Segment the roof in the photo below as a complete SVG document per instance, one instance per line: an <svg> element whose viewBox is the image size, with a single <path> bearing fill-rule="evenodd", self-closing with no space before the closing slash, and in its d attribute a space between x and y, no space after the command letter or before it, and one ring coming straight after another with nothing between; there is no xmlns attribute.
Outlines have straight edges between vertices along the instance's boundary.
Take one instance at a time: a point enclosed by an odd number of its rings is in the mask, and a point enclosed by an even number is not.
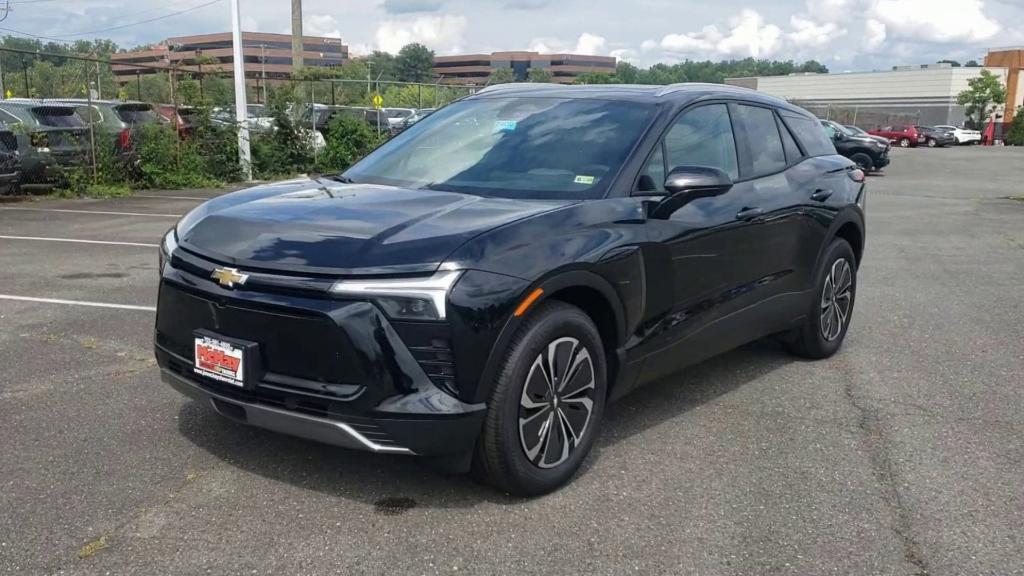
<svg viewBox="0 0 1024 576"><path fill-rule="evenodd" d="M735 97L793 109L797 109L783 100L754 90L721 84L697 83L684 83L661 86L655 85L602 84L586 85L573 85L530 83L512 83L489 86L469 98L496 96L571 98L582 98L657 103L664 102L680 103L693 101L702 98L725 97Z"/></svg>

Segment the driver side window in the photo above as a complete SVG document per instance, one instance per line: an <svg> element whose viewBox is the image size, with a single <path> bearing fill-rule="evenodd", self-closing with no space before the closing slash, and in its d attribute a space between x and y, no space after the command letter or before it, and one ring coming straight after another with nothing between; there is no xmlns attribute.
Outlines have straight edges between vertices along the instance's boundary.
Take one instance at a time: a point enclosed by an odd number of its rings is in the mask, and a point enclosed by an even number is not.
<svg viewBox="0 0 1024 576"><path fill-rule="evenodd" d="M707 166L721 169L734 179L738 178L736 147L727 104L710 104L686 111L678 118L665 136L662 145L652 155L637 182L638 191L664 191L664 180L672 169L679 166Z"/></svg>

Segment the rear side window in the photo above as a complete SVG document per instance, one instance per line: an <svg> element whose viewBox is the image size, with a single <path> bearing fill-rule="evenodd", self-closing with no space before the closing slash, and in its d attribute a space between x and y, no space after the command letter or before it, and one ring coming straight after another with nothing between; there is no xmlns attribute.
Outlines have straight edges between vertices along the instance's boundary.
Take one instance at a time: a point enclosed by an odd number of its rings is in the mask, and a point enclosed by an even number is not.
<svg viewBox="0 0 1024 576"><path fill-rule="evenodd" d="M44 106L32 108L32 114L41 125L51 127L85 127L84 121L76 114L74 109L70 107L61 107Z"/></svg>
<svg viewBox="0 0 1024 576"><path fill-rule="evenodd" d="M678 166L707 166L721 169L734 179L738 178L736 147L727 106L723 104L712 104L693 109L683 113L665 136L665 154L666 164L669 171Z"/></svg>
<svg viewBox="0 0 1024 576"><path fill-rule="evenodd" d="M808 156L835 155L836 151L833 144L826 134L821 125L819 120L804 116L786 112L781 113L785 122L799 141Z"/></svg>
<svg viewBox="0 0 1024 576"><path fill-rule="evenodd" d="M119 118L124 122L128 124L138 124L156 122L159 120L157 114L147 105L141 105L137 106L129 105L124 105L116 108L116 112Z"/></svg>
<svg viewBox="0 0 1024 576"><path fill-rule="evenodd" d="M5 130L0 132L0 151L6 151L10 152L17 151L18 148L17 139L14 133L10 131Z"/></svg>
<svg viewBox="0 0 1024 576"><path fill-rule="evenodd" d="M803 154L800 150L794 138L787 127L781 121L781 119L777 119L779 131L782 137L783 146L788 163L792 163L803 157Z"/></svg>
<svg viewBox="0 0 1024 576"><path fill-rule="evenodd" d="M77 113L85 122L92 123L100 123L103 119L101 112L94 106L87 106L80 106L76 108Z"/></svg>
<svg viewBox="0 0 1024 576"><path fill-rule="evenodd" d="M745 177L759 177L779 172L787 166L783 145L773 110L756 106L736 105L734 109L735 114L733 120L736 126L736 134L741 144L742 158L742 172Z"/></svg>

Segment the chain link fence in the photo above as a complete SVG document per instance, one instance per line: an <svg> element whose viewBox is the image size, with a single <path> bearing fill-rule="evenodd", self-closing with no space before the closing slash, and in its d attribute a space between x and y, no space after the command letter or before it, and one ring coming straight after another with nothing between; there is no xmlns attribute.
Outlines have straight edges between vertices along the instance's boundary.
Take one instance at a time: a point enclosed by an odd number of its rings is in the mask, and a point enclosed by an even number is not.
<svg viewBox="0 0 1024 576"><path fill-rule="evenodd" d="M831 120L844 125L853 125L868 129L897 124L905 124L918 125L922 123L922 114L921 110L909 112L905 111L901 112L876 107L842 106L792 100L792 104L802 107L823 120Z"/></svg>
<svg viewBox="0 0 1024 576"><path fill-rule="evenodd" d="M170 187L213 184L239 178L237 138L238 128L234 106L234 84L231 71L213 64L199 65L197 70L180 71L173 67L119 63L89 56L37 53L0 47L0 84L4 99L0 101L0 132L11 132L22 156L27 183L56 184L79 192L95 185ZM426 113L479 90L481 86L469 86L336 77L337 69L304 69L299 76L247 77L247 115L253 171L257 179L342 170L368 151ZM63 116L70 108L75 118Z"/></svg>

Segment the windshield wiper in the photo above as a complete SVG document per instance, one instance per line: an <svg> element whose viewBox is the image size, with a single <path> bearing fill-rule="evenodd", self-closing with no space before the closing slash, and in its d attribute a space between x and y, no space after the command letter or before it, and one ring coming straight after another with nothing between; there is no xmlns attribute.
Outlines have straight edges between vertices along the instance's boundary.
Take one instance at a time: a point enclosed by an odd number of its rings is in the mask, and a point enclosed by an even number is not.
<svg viewBox="0 0 1024 576"><path fill-rule="evenodd" d="M339 182L347 184L352 184L356 182L349 177L343 175L339 173L340 174L336 174L328 176L326 178Z"/></svg>

